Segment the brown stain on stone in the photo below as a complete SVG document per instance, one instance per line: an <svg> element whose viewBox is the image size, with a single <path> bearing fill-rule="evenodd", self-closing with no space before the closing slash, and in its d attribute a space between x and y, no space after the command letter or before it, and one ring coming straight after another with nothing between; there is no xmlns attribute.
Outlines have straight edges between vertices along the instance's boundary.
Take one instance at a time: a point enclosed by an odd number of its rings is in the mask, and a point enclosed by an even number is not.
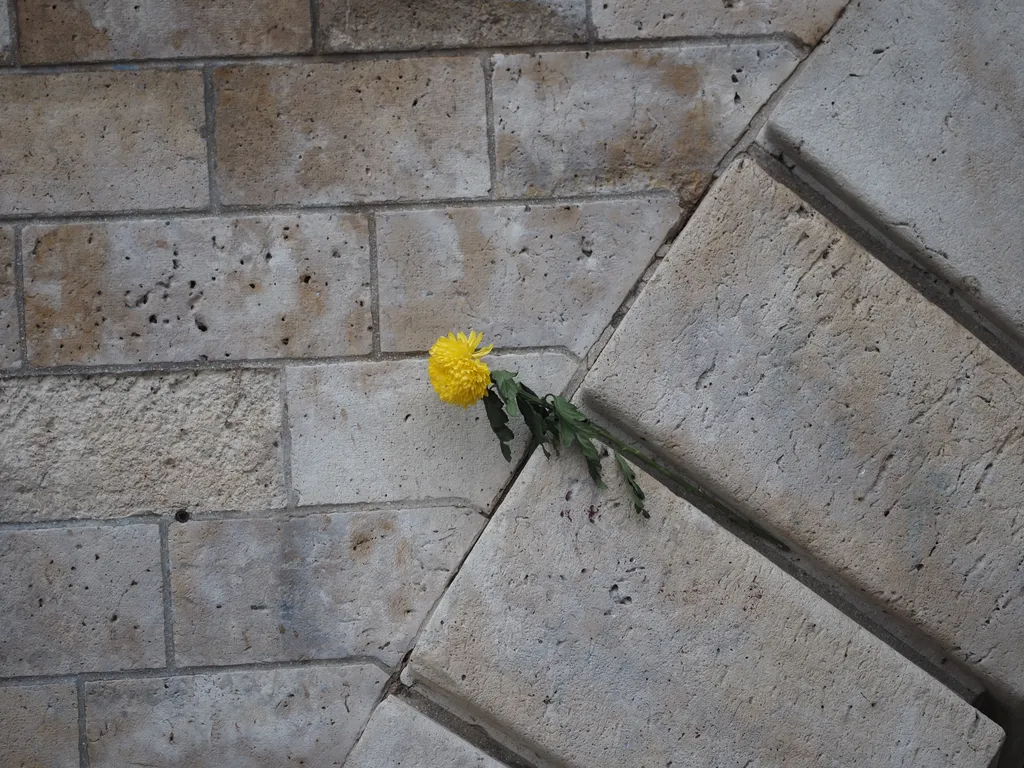
<svg viewBox="0 0 1024 768"><path fill-rule="evenodd" d="M393 521L388 519L368 522L360 522L354 525L349 533L349 547L352 559L357 563L366 564L373 560L378 541L383 540L395 532L395 525Z"/></svg>
<svg viewBox="0 0 1024 768"><path fill-rule="evenodd" d="M71 61L85 59L111 58L114 54L111 35L108 30L97 28L88 7L95 4L85 0L21 0L17 6L19 29L19 52L22 63L37 63Z"/></svg>

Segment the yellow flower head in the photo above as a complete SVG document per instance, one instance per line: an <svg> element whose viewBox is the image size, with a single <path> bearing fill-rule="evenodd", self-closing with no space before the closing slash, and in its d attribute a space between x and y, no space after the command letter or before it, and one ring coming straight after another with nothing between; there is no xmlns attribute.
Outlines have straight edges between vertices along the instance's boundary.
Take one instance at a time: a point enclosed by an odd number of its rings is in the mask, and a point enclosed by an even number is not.
<svg viewBox="0 0 1024 768"><path fill-rule="evenodd" d="M440 337L429 351L428 373L432 385L442 401L467 408L483 398L490 383L490 372L488 366L479 359L492 352L493 344L478 350L484 334L472 331L468 337L460 332L457 336L453 333Z"/></svg>

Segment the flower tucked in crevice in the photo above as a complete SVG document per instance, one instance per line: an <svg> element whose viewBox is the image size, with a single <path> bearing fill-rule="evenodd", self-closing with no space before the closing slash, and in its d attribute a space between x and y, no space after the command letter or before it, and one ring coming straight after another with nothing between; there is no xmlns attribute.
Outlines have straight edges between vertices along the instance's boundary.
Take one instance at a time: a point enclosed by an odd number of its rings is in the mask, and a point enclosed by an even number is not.
<svg viewBox="0 0 1024 768"><path fill-rule="evenodd" d="M469 337L460 332L457 336L453 333L440 337L429 351L428 374L433 387L442 401L467 408L483 398L491 381L489 367L479 359L492 352L493 344L478 350L483 337L481 332L471 332Z"/></svg>

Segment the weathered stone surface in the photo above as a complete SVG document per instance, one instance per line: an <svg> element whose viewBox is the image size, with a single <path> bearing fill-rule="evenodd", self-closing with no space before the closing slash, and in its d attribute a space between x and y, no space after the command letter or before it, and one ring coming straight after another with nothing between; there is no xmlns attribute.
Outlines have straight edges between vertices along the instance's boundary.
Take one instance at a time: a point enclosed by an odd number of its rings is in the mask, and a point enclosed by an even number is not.
<svg viewBox="0 0 1024 768"><path fill-rule="evenodd" d="M26 228L23 243L29 358L34 365L136 363L178 360L321 356L370 353L372 346L368 233L365 217L328 214L307 214L233 218L164 219L145 221L92 222Z"/></svg>
<svg viewBox="0 0 1024 768"><path fill-rule="evenodd" d="M491 758L458 736L399 699L388 697L374 711L359 741L346 761L346 768L502 768L502 764Z"/></svg>
<svg viewBox="0 0 1024 768"><path fill-rule="evenodd" d="M147 512L168 513L178 510L226 510L283 506L279 443L282 414L279 377L274 371L172 373L160 375L72 376L0 380L0 434L4 434L4 450L0 452L0 520L13 522L81 517L111 518Z"/></svg>
<svg viewBox="0 0 1024 768"><path fill-rule="evenodd" d="M24 214L203 207L208 201L202 74L198 71L123 70L51 74L0 74L0 180L0 214Z"/></svg>
<svg viewBox="0 0 1024 768"><path fill-rule="evenodd" d="M291 427L294 482L301 505L377 501L391 501L459 497L486 509L508 480L515 464L506 464L480 404L465 410L440 401L429 383L425 358L395 361L359 362L288 368L287 373L288 407ZM569 357L556 353L490 355L485 360L491 368L520 372L520 379L541 394L560 391L566 386L576 366ZM512 446L514 463L527 447L525 427L512 424L518 438Z"/></svg>
<svg viewBox="0 0 1024 768"><path fill-rule="evenodd" d="M654 49L502 55L494 56L493 88L499 192L505 195L562 195L601 191L640 191L657 187L678 190L687 202L698 199L717 163L739 138L758 109L795 67L798 59L788 47L779 44L690 46Z"/></svg>
<svg viewBox="0 0 1024 768"><path fill-rule="evenodd" d="M0 65L10 63L10 59L12 52L12 46L10 22L8 9L9 5L8 0L0 0Z"/></svg>
<svg viewBox="0 0 1024 768"><path fill-rule="evenodd" d="M19 324L16 301L14 263L14 239L12 230L8 227L0 227L0 368L20 367Z"/></svg>
<svg viewBox="0 0 1024 768"><path fill-rule="evenodd" d="M214 74L217 109L217 180L223 202L259 204L288 203L326 204L368 200L485 196L490 188L487 148L483 72L478 58L466 57L220 68Z"/></svg>
<svg viewBox="0 0 1024 768"><path fill-rule="evenodd" d="M633 429L741 511L809 551L896 616L917 625L983 676L1024 695L1024 517L1024 379L955 322L748 160L735 164L710 193L589 374L582 389L587 402Z"/></svg>
<svg viewBox="0 0 1024 768"><path fill-rule="evenodd" d="M79 764L76 690L73 684L10 686L0 687L0 722L4 723L0 731L0 751L5 765L14 768L31 768L35 766L50 768L78 768Z"/></svg>
<svg viewBox="0 0 1024 768"><path fill-rule="evenodd" d="M847 617L646 475L637 473L649 500L650 521L635 515L608 461L605 467L612 491L597 492L579 456L566 454L552 461L535 453L428 622L411 658L406 680L424 684L488 719L552 764L593 768L625 766L720 765L987 767L1002 741L1001 729Z"/></svg>
<svg viewBox="0 0 1024 768"><path fill-rule="evenodd" d="M563 346L582 356L597 339L680 215L678 205L667 197L572 205L500 206L389 213L379 214L377 224L382 348L386 351L426 351L440 335L471 321L496 346Z"/></svg>
<svg viewBox="0 0 1024 768"><path fill-rule="evenodd" d="M177 662L189 666L371 655L390 666L400 661L410 646L415 633L480 530L485 519L472 509L441 508L317 515L284 521L273 520L198 522L170 528L171 581L175 621L175 647Z"/></svg>
<svg viewBox="0 0 1024 768"><path fill-rule="evenodd" d="M340 767L367 720L388 676L372 665L335 665L161 678L87 683L86 690L87 737L91 768L117 768L128 765L187 766L191 768L264 768L268 766L309 766Z"/></svg>
<svg viewBox="0 0 1024 768"><path fill-rule="evenodd" d="M585 0L449 0L445 2L410 3L402 0L322 0L320 22L325 48L334 51L363 50L407 50L411 49L581 41L587 38Z"/></svg>
<svg viewBox="0 0 1024 768"><path fill-rule="evenodd" d="M56 674L165 666L159 532L156 525L74 527L59 529L9 530L0 533L0 609L5 620L0 625L0 676Z"/></svg>
<svg viewBox="0 0 1024 768"><path fill-rule="evenodd" d="M792 34L808 45L815 45L834 23L849 0L761 0L751 3L728 0L699 0L681 3L670 0L594 0L593 7L594 24L599 37L605 39L679 37L710 35Z"/></svg>
<svg viewBox="0 0 1024 768"><path fill-rule="evenodd" d="M58 3L47 0L21 0L18 4L21 61L27 64L102 60L247 55L302 52L311 49L310 5L306 0L222 0L198 3L193 0L163 0L157 3L133 3L126 0L80 0Z"/></svg>
<svg viewBox="0 0 1024 768"><path fill-rule="evenodd" d="M1024 6L1014 0L970 4L949 0L914 0L897 3L861 0L853 4L825 47L817 50L769 120L766 137L823 183L843 197L930 270L953 281L998 323L1024 341L1024 264L1019 247L1020 212L1024 207L1024 143L1020 142L1024 126L1024 68Z"/></svg>

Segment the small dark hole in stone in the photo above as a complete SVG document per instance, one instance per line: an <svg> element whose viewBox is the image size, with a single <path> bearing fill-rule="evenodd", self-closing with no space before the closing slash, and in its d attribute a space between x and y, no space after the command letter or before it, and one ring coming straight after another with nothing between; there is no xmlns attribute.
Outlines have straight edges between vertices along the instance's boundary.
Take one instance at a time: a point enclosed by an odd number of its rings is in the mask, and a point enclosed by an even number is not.
<svg viewBox="0 0 1024 768"><path fill-rule="evenodd" d="M184 509L180 509L175 514L175 519L180 523L185 523L190 519L190 515L188 511Z"/></svg>

